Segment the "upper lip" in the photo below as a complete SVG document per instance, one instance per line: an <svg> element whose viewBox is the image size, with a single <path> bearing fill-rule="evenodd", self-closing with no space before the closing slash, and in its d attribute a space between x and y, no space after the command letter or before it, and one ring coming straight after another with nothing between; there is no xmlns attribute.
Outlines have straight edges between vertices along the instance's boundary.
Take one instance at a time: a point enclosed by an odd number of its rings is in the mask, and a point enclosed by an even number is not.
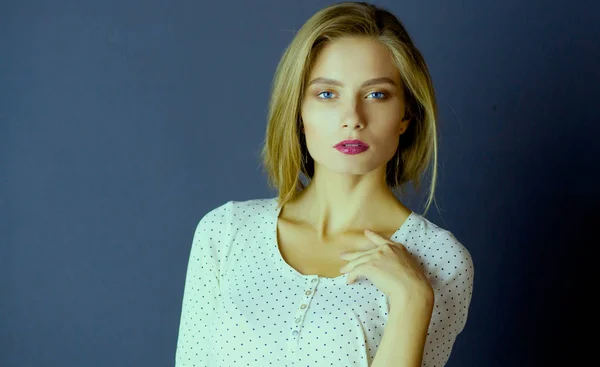
<svg viewBox="0 0 600 367"><path fill-rule="evenodd" d="M367 144L360 140L356 139L353 139L349 140L345 140L340 142L333 147L338 147L343 145L346 144L359 144L363 146L368 147L368 144Z"/></svg>

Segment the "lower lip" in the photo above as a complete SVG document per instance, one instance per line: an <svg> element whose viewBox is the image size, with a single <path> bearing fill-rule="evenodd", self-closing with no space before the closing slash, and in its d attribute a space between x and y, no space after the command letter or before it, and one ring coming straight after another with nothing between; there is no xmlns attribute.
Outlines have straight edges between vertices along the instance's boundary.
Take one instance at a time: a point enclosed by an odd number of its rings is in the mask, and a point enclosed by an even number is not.
<svg viewBox="0 0 600 367"><path fill-rule="evenodd" d="M368 147L364 146L340 146L336 147L336 149L341 152L345 154L353 155L362 153L368 149Z"/></svg>

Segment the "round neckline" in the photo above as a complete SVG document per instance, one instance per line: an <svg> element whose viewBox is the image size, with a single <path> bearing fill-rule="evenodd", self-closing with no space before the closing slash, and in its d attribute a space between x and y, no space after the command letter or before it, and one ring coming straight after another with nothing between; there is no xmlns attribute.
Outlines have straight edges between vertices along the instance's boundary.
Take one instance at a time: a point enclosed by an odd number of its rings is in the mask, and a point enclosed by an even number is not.
<svg viewBox="0 0 600 367"><path fill-rule="evenodd" d="M274 206L274 219L273 223L274 227L271 232L272 236L271 247L273 251L273 257L279 269L285 274L297 279L308 280L319 279L321 283L335 283L343 281L346 282L348 272L334 278L326 277L314 274L310 274L306 275L301 273L286 262L281 253L279 247L277 228L279 216L283 208L278 206L278 197L274 197L271 199ZM407 226L408 222L412 220L416 214L415 212L411 210L410 214L398 229L390 236L390 240L394 241Z"/></svg>

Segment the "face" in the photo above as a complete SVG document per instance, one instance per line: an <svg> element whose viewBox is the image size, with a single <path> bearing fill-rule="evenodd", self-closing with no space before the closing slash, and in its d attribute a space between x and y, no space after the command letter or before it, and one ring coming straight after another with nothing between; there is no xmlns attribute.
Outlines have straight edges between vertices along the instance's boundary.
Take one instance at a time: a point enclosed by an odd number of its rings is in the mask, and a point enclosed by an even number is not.
<svg viewBox="0 0 600 367"><path fill-rule="evenodd" d="M307 82L302 104L301 113L308 151L315 162L315 171L324 167L333 172L352 174L364 174L379 169L385 171L386 164L393 156L398 146L399 137L408 127L409 120L403 121L405 106L403 87L399 73L383 45L375 40L367 38L341 38L326 45L319 53ZM346 154L337 150L334 146L345 139L359 139L370 146L367 150L359 154Z"/></svg>

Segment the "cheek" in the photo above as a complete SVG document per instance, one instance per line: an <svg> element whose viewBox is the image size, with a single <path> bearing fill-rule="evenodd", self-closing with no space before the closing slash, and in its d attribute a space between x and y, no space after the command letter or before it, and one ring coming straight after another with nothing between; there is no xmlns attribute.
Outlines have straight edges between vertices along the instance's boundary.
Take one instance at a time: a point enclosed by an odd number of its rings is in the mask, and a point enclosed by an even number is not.
<svg viewBox="0 0 600 367"><path fill-rule="evenodd" d="M334 134L335 136L337 124L335 123L336 119L335 111L322 108L309 103L302 110L302 120L304 124L305 135L312 140L326 140Z"/></svg>
<svg viewBox="0 0 600 367"><path fill-rule="evenodd" d="M318 125L313 122L308 122L304 121L306 143L308 148L310 152L314 153L319 150L327 143L328 137L327 133L322 127Z"/></svg>
<svg viewBox="0 0 600 367"><path fill-rule="evenodd" d="M325 116L331 115L331 109L323 108L318 102L310 101L306 103L302 109L302 114L303 118L307 121L315 121L323 120Z"/></svg>
<svg viewBox="0 0 600 367"><path fill-rule="evenodd" d="M386 126L382 126L377 132L377 136L376 140L382 154L391 158L395 153L397 149L399 144L400 134L400 129L397 124L391 123Z"/></svg>

